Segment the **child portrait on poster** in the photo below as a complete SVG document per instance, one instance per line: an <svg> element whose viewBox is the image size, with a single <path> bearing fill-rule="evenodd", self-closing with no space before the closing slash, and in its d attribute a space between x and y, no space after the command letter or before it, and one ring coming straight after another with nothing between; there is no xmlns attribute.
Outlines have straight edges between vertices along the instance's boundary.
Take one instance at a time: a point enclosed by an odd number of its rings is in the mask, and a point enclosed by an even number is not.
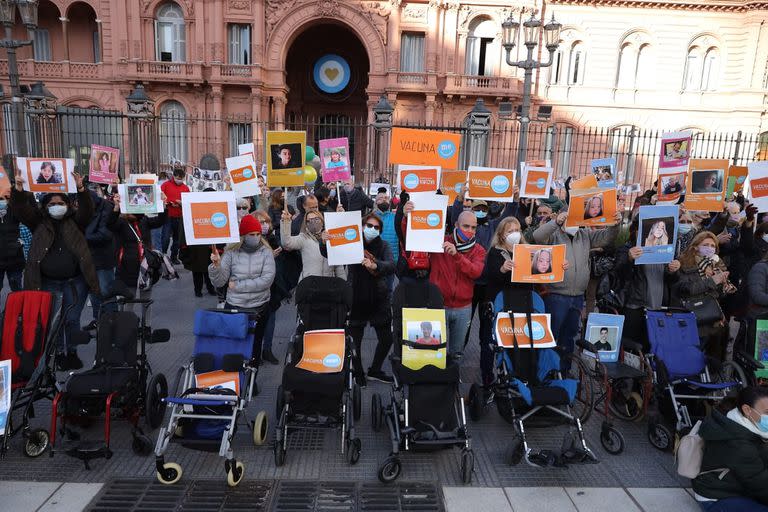
<svg viewBox="0 0 768 512"><path fill-rule="evenodd" d="M718 193L723 191L723 184L722 175L723 171L719 170L703 170L699 171L693 171L692 176L692 193Z"/></svg>
<svg viewBox="0 0 768 512"><path fill-rule="evenodd" d="M441 338L441 326L440 322L424 320L425 321L407 321L407 329L408 339L416 344L431 345L439 345L442 343Z"/></svg>
<svg viewBox="0 0 768 512"><path fill-rule="evenodd" d="M594 195L589 200L584 203L584 219L586 220L594 218L598 218L603 216L603 199L601 195Z"/></svg>
<svg viewBox="0 0 768 512"><path fill-rule="evenodd" d="M150 189L150 196L146 193L143 187L128 187L128 194L129 204L139 206L144 206L154 204L151 196L151 186Z"/></svg>
<svg viewBox="0 0 768 512"><path fill-rule="evenodd" d="M596 327L591 327L590 331L590 341L596 350L601 351L609 351L613 350L613 345L611 342L611 336L610 329L617 329L614 327L598 326ZM615 339L615 332L614 337Z"/></svg>
<svg viewBox="0 0 768 512"><path fill-rule="evenodd" d="M685 141L681 140L675 140L677 141L672 141L665 144L665 160L672 160L685 159L688 155Z"/></svg>
<svg viewBox="0 0 768 512"><path fill-rule="evenodd" d="M325 167L329 169L346 167L347 165L346 160L342 158L342 153L344 150L344 148L330 148L327 152L327 156L326 160Z"/></svg>
<svg viewBox="0 0 768 512"><path fill-rule="evenodd" d="M552 254L551 249L540 249L532 253L531 264L532 267L531 274L548 274L552 272Z"/></svg>
<svg viewBox="0 0 768 512"><path fill-rule="evenodd" d="M664 246L669 245L669 237L665 220L661 219L650 219L650 224L650 228L643 244L643 246ZM674 225L674 220L670 218L670 222Z"/></svg>
<svg viewBox="0 0 768 512"><path fill-rule="evenodd" d="M110 172L111 162L111 157L110 153L102 152L99 157L98 163L100 171L104 173Z"/></svg>
<svg viewBox="0 0 768 512"><path fill-rule="evenodd" d="M49 161L45 161L41 163L39 174L36 179L36 183L41 184L58 184L62 183L62 179L56 168L54 163Z"/></svg>
<svg viewBox="0 0 768 512"><path fill-rule="evenodd" d="M286 144L272 145L272 169L287 169L301 167L300 160L300 156L301 144L297 143Z"/></svg>
<svg viewBox="0 0 768 512"><path fill-rule="evenodd" d="M684 190L684 186L680 180L680 175L676 174L673 174L662 178L662 183L663 195L671 195L677 193L682 193Z"/></svg>

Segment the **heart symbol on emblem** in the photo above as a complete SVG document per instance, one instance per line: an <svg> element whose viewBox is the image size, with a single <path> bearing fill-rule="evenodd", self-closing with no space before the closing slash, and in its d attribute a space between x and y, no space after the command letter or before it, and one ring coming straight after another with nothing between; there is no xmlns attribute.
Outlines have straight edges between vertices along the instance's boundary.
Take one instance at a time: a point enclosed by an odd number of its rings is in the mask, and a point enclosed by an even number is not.
<svg viewBox="0 0 768 512"><path fill-rule="evenodd" d="M339 75L339 70L336 68L326 68L324 72L327 77L332 81Z"/></svg>

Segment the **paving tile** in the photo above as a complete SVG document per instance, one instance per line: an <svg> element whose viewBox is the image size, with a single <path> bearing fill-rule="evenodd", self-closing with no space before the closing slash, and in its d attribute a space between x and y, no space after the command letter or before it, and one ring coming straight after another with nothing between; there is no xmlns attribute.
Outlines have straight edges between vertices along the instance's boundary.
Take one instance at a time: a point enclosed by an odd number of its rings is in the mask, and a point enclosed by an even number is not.
<svg viewBox="0 0 768 512"><path fill-rule="evenodd" d="M663 512L667 511L684 512L696 512L700 510L699 506L686 490L678 488L628 488L627 490L646 512Z"/></svg>
<svg viewBox="0 0 768 512"><path fill-rule="evenodd" d="M0 496L2 496L2 509L23 512L30 511L34 511L40 507L52 495L60 488L62 482L41 482L19 481L6 481L0 483Z"/></svg>
<svg viewBox="0 0 768 512"><path fill-rule="evenodd" d="M513 512L508 500L502 488L477 488L455 487L443 487L443 492L446 512L464 512L472 510L477 510L499 512Z"/></svg>
<svg viewBox="0 0 768 512"><path fill-rule="evenodd" d="M635 504L630 496L621 488L607 488L593 487L589 488L581 487L570 487L565 490L579 512L640 512L640 510Z"/></svg>
<svg viewBox="0 0 768 512"><path fill-rule="evenodd" d="M54 492L47 500L37 512L54 512L61 511L76 512L84 509L92 499L100 490L103 484L99 483L65 483Z"/></svg>
<svg viewBox="0 0 768 512"><path fill-rule="evenodd" d="M503 489L512 506L513 512L576 512L577 510L570 498L562 487L507 487Z"/></svg>

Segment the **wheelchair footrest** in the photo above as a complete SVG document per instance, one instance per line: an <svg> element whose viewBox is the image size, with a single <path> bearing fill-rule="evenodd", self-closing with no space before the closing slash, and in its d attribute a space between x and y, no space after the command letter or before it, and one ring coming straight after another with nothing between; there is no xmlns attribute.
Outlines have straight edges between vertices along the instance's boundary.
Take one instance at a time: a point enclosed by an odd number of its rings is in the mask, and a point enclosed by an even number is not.
<svg viewBox="0 0 768 512"><path fill-rule="evenodd" d="M65 449L65 453L70 456L79 459L83 461L87 470L90 470L89 461L95 459L102 458L109 459L112 457L113 453L109 447L102 443L94 442L85 442Z"/></svg>

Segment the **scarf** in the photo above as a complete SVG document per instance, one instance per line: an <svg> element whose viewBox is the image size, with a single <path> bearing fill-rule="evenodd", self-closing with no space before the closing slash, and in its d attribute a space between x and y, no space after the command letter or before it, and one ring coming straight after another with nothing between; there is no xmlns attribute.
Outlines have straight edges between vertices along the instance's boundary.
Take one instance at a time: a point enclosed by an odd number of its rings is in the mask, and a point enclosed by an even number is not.
<svg viewBox="0 0 768 512"><path fill-rule="evenodd" d="M759 429L752 421L744 416L737 408L733 408L727 413L726 417L731 420L753 433L759 436L764 440L768 441L768 432L764 432Z"/></svg>
<svg viewBox="0 0 768 512"><path fill-rule="evenodd" d="M700 277L704 278L708 277L707 271L711 269L713 272L715 269L715 265L717 261L716 257L711 257L703 256L699 261L697 265Z"/></svg>
<svg viewBox="0 0 768 512"><path fill-rule="evenodd" d="M455 228L453 232L453 237L454 243L458 252L465 252L470 250L474 246L476 242L476 238L474 236L470 237L465 236L460 228Z"/></svg>

